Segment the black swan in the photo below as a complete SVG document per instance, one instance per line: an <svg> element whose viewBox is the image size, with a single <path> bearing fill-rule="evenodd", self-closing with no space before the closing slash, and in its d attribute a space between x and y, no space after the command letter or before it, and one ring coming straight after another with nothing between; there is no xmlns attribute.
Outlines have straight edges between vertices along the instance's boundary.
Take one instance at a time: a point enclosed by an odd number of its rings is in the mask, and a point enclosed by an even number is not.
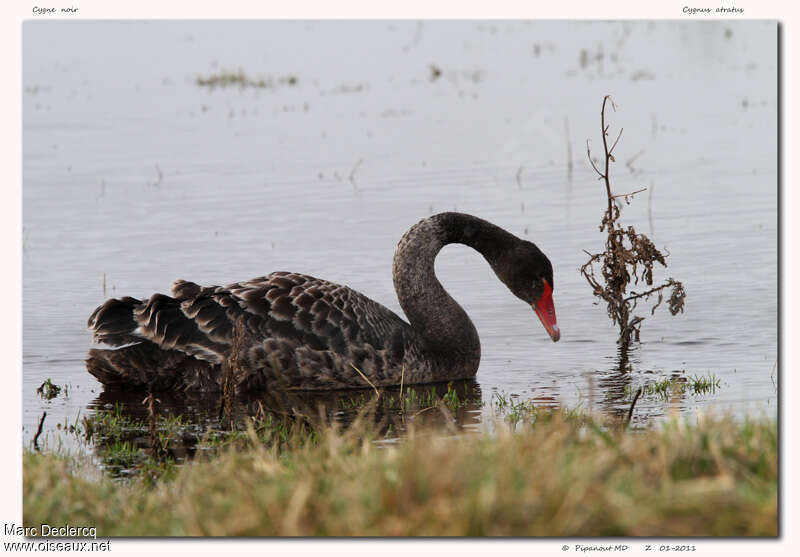
<svg viewBox="0 0 800 557"><path fill-rule="evenodd" d="M227 374L238 392L268 389L323 390L378 387L438 382L474 377L480 362L480 344L477 330L463 309L445 290L434 273L434 259L443 246L453 243L466 244L481 253L501 280L514 295L531 305L554 342L560 338L552 297L553 273L549 259L535 246L486 221L470 215L450 212L435 215L418 222L400 240L393 261L393 280L400 304L409 320L409 324L383 306L350 288L302 274L282 272L224 286L203 287L183 280L175 281L171 296L155 293L148 301L127 297L109 300L95 310L87 321L96 341L120 347L115 349L90 349L86 369L103 384L157 390L215 391L221 390Z"/></svg>

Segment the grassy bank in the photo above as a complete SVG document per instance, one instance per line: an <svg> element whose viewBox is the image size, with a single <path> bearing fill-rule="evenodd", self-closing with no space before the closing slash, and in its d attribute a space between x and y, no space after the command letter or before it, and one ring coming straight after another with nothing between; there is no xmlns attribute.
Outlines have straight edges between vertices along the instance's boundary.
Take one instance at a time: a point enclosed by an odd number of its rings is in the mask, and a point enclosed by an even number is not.
<svg viewBox="0 0 800 557"><path fill-rule="evenodd" d="M180 467L169 479L153 483L136 480L124 485L105 479L97 483L74 474L75 463L50 454L24 453L24 524L93 524L101 536L175 535L282 536L306 535L361 536L457 535L550 536L777 536L777 424L770 420L740 423L729 420L703 420L695 427L679 421L647 432L605 430L584 417L574 418L558 412L548 418L493 436L420 432L387 447L363 441L363 432L325 430L310 436L296 433L290 441L266 448L251 429L252 443Z"/></svg>

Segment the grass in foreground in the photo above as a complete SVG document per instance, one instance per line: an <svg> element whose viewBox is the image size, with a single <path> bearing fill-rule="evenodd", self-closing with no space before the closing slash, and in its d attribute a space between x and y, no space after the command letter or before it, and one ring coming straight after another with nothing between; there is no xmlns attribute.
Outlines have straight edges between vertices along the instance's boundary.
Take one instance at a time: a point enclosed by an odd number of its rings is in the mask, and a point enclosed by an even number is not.
<svg viewBox="0 0 800 557"><path fill-rule="evenodd" d="M185 464L167 481L120 484L106 479L96 482L82 479L70 461L50 454L24 453L24 524L83 524L96 526L99 536L193 536L197 535L260 536L330 535L335 536L492 536L777 536L777 423L773 421L702 420L695 426L678 420L644 433L604 429L589 419L555 411L547 418L521 424L513 434L502 427L496 436L414 433L390 447L369 443L370 433L357 425L343 432L329 427L310 435L295 430L291 443L264 446L252 428L247 434L253 443Z"/></svg>

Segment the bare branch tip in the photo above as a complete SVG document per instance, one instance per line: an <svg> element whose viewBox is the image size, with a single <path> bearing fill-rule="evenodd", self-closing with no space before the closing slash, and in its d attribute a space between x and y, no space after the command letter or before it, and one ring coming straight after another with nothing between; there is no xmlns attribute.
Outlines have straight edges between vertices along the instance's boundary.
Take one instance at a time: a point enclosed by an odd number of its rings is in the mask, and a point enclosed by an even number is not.
<svg viewBox="0 0 800 557"><path fill-rule="evenodd" d="M609 155L611 155L619 140L620 139L624 128L621 128L620 130L617 138L609 150Z"/></svg>

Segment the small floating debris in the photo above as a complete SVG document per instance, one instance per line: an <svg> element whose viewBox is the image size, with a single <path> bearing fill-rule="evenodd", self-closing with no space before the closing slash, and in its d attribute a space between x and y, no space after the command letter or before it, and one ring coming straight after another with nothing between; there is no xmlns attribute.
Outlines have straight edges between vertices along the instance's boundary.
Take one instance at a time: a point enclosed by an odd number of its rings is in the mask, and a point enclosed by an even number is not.
<svg viewBox="0 0 800 557"><path fill-rule="evenodd" d="M369 89L369 85L365 83L357 83L355 84L342 84L338 86L331 91L334 95L335 94L359 93Z"/></svg>
<svg viewBox="0 0 800 557"><path fill-rule="evenodd" d="M647 70L639 70L631 75L631 80L634 81L650 80L655 79L655 75Z"/></svg>
<svg viewBox="0 0 800 557"><path fill-rule="evenodd" d="M253 78L245 74L243 69L236 71L222 70L214 74L207 76L197 76L196 80L196 84L201 87L206 87L213 89L218 87L223 88L231 86L237 86L242 89L249 87L263 89L267 88L272 89L282 86L295 86L298 82L298 77L291 75L275 78L270 76Z"/></svg>
<svg viewBox="0 0 800 557"><path fill-rule="evenodd" d="M37 388L37 394L42 398L46 400L50 400L57 397L60 393L63 388L53 383L49 377Z"/></svg>
<svg viewBox="0 0 800 557"><path fill-rule="evenodd" d="M486 71L480 69L468 70L448 70L446 71L432 63L429 67L430 73L430 81L433 82L444 76L453 83L457 83L460 81L468 81L477 84L484 80Z"/></svg>

